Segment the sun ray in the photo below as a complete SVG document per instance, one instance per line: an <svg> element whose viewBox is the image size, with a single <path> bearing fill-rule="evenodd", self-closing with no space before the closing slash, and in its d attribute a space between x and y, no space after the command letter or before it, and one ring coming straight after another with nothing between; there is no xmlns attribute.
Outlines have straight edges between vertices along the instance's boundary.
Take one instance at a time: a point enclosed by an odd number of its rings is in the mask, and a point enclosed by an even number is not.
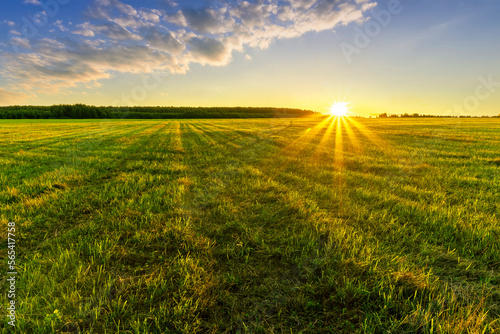
<svg viewBox="0 0 500 334"><path fill-rule="evenodd" d="M280 153L284 153L285 152L290 153L294 156L298 155L312 140L331 120L331 117L327 117L312 128L305 130L304 133L290 143L284 148L282 149Z"/></svg>
<svg viewBox="0 0 500 334"><path fill-rule="evenodd" d="M272 157L271 159L276 159L276 157L287 156L286 162L280 165L276 169L276 164L272 164L273 167L271 171L270 166L266 172L271 178L277 175L282 171L286 169L288 165L292 163L293 159L300 155L321 130L325 128L332 120L331 116L324 118L321 122L317 123L314 127L304 130L302 134L297 138L291 142Z"/></svg>
<svg viewBox="0 0 500 334"><path fill-rule="evenodd" d="M335 143L334 158L334 165L335 169L341 172L344 165L344 159L343 140L342 125L339 117L337 117L335 121L336 125Z"/></svg>
<svg viewBox="0 0 500 334"><path fill-rule="evenodd" d="M364 125L350 118L350 119L346 120L351 123L354 127L358 128L363 135L377 146L383 148L388 146L388 143L386 142L381 138L374 132Z"/></svg>
<svg viewBox="0 0 500 334"><path fill-rule="evenodd" d="M340 214L343 214L343 197L343 185L345 181L344 164L344 152L343 135L341 117L337 117L336 120L335 147L334 145L334 161L333 161L335 186L338 190L337 195L338 193Z"/></svg>
<svg viewBox="0 0 500 334"><path fill-rule="evenodd" d="M360 143L353 129L349 124L346 118L341 118L343 128L344 128L346 132L349 139L349 141L352 145L354 149L355 153L359 154L363 152L363 148Z"/></svg>
<svg viewBox="0 0 500 334"><path fill-rule="evenodd" d="M389 159L396 165L401 163L405 158L395 153L394 145L390 142L381 138L380 136L366 126L358 122L353 119L346 120L351 123L354 127L358 129L360 133L364 136L371 142Z"/></svg>
<svg viewBox="0 0 500 334"><path fill-rule="evenodd" d="M336 118L329 117L331 118L331 120L321 140L317 146L311 158L313 160L318 160L320 156L323 149L328 149L328 144L333 132Z"/></svg>

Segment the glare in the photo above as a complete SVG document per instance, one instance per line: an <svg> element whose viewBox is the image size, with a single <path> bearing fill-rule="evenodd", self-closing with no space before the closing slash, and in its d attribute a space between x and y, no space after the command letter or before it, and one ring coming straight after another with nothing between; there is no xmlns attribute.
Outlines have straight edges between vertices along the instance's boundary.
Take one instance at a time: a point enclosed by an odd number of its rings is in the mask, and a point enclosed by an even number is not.
<svg viewBox="0 0 500 334"><path fill-rule="evenodd" d="M337 102L333 104L330 109L330 114L334 116L346 116L349 110L348 104L350 104L347 102Z"/></svg>

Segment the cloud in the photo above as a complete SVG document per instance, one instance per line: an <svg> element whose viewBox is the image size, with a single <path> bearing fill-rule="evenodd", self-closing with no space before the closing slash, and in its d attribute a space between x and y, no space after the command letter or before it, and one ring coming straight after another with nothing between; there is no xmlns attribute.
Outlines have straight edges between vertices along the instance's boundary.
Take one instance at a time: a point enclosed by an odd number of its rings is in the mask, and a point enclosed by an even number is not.
<svg viewBox="0 0 500 334"><path fill-rule="evenodd" d="M96 35L95 34L93 30L91 29L89 21L84 23L76 26L81 29L73 31L74 34L77 34L88 37L92 37Z"/></svg>
<svg viewBox="0 0 500 334"><path fill-rule="evenodd" d="M11 37L11 42L16 48L31 49L31 47L28 39L21 37L13 37L12 39Z"/></svg>
<svg viewBox="0 0 500 334"><path fill-rule="evenodd" d="M63 25L61 20L57 20L54 24L54 26L55 26L61 30L62 32L63 30L63 32L68 30L68 28L67 28Z"/></svg>
<svg viewBox="0 0 500 334"><path fill-rule="evenodd" d="M226 17L219 11L214 10L209 8L199 9L186 8L179 13L186 19L184 21L186 26L192 30L202 34L207 33L214 34L227 32L228 28L230 28L234 22L232 18L227 16Z"/></svg>
<svg viewBox="0 0 500 334"><path fill-rule="evenodd" d="M137 15L137 11L131 6L127 4L125 4L119 1L115 0L110 0L111 4L117 8L121 13L126 15L135 16Z"/></svg>
<svg viewBox="0 0 500 334"><path fill-rule="evenodd" d="M155 27L151 27L151 28L143 30L143 35L145 40L152 46L161 50L171 53L177 54L185 50L186 46L174 37L170 31L166 31L162 32Z"/></svg>
<svg viewBox="0 0 500 334"><path fill-rule="evenodd" d="M231 15L238 19L244 27L252 29L264 27L265 24L269 24L273 25L274 23L270 18L271 14L275 14L273 10L274 6L270 3L266 4L259 1L255 3L250 3L245 1L239 6L234 8L230 10Z"/></svg>
<svg viewBox="0 0 500 334"><path fill-rule="evenodd" d="M163 71L185 73L185 69L170 55L165 53L156 51L146 46L132 45L107 45L106 41L94 43L79 43L71 40L59 41L46 38L35 43L32 47L37 49L37 53L6 54L2 59L4 67L0 72L3 77L12 82L11 86L17 90L31 90L36 87L37 92L50 93L57 93L64 89L76 87L80 84L95 86L98 80L111 78L117 72L126 73L150 73L154 71Z"/></svg>
<svg viewBox="0 0 500 334"><path fill-rule="evenodd" d="M48 22L49 18L48 14L44 11L42 11L35 13L32 17L33 23L37 26L43 26Z"/></svg>
<svg viewBox="0 0 500 334"><path fill-rule="evenodd" d="M96 32L102 34L110 39L117 40L136 40L140 39L140 37L132 33L128 30L122 26L113 22L108 22L101 25L89 25L90 29L95 33Z"/></svg>
<svg viewBox="0 0 500 334"><path fill-rule="evenodd" d="M246 48L267 48L277 39L294 38L311 31L333 30L336 26L367 20L366 11L377 5L373 0L264 0L244 1L240 0L224 1L212 0L210 7L195 8L165 0L156 0L157 7L132 6L124 0L93 0L84 13L84 21L77 22L71 32L56 40L40 36L40 40L27 40L17 36L10 40L23 51L16 53L3 53L0 59L0 72L13 88L56 93L61 90L80 85L95 86L99 81L113 77L118 73L149 73L157 71L166 71L174 73L185 73L193 63L218 66L226 65L231 61L233 52L244 52ZM68 30L59 19L54 24L62 33Z"/></svg>
<svg viewBox="0 0 500 334"><path fill-rule="evenodd" d="M25 4L40 5L41 5L41 2L38 0L23 0L24 5Z"/></svg>
<svg viewBox="0 0 500 334"><path fill-rule="evenodd" d="M228 63L231 57L231 50L224 45L224 43L216 39L210 38L200 38L196 37L189 40L188 44L190 47L191 54L193 57L193 62L197 62L203 64L220 65L224 65Z"/></svg>
<svg viewBox="0 0 500 334"><path fill-rule="evenodd" d="M161 12L157 10L149 11L141 10L140 13L140 15L144 20L156 23L158 23L160 22L160 18Z"/></svg>
<svg viewBox="0 0 500 334"><path fill-rule="evenodd" d="M29 97L29 95L23 93L11 91L4 89L0 87L0 105L4 106L13 105L17 105L24 104L25 102Z"/></svg>

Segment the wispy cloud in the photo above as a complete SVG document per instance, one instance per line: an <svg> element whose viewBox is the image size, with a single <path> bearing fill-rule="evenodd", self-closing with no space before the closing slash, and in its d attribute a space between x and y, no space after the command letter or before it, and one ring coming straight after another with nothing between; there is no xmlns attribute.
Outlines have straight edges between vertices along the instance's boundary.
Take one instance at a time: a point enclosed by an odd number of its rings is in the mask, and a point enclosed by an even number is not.
<svg viewBox="0 0 500 334"><path fill-rule="evenodd" d="M40 5L41 5L41 2L38 0L23 0L24 5L25 4Z"/></svg>
<svg viewBox="0 0 500 334"><path fill-rule="evenodd" d="M29 96L26 94L8 90L1 88L0 89L0 105L4 106L13 104L17 104L26 103L27 100Z"/></svg>
<svg viewBox="0 0 500 334"><path fill-rule="evenodd" d="M60 30L64 32L64 31L68 31L68 27L67 29L63 24L61 20L57 20L54 24L54 26L56 26Z"/></svg>
<svg viewBox="0 0 500 334"><path fill-rule="evenodd" d="M89 22L85 22L85 23L78 25L77 26L78 30L74 30L73 33L87 37L91 37L95 36L94 32L91 28L91 26Z"/></svg>

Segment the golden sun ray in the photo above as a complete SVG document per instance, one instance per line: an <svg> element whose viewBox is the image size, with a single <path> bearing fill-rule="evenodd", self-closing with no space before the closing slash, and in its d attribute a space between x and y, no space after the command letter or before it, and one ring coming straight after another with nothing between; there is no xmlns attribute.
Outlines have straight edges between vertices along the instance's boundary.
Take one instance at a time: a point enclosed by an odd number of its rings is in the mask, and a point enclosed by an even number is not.
<svg viewBox="0 0 500 334"><path fill-rule="evenodd" d="M304 150L310 143L320 132L323 129L331 122L332 117L325 117L322 121L318 123L313 127L303 131L301 135L290 143L285 147L278 152L272 159L276 159L276 157L286 156L288 158L285 163L279 165L279 168L276 168L276 164L272 164L273 167L272 170L269 169L265 172L272 177L276 176L282 171L290 164L292 163L294 159L301 155Z"/></svg>
<svg viewBox="0 0 500 334"><path fill-rule="evenodd" d="M321 155L321 153L328 149L328 144L334 129L335 121L336 117L330 117L329 116L330 122L321 140L317 146L312 156L311 157L312 160L318 160Z"/></svg>
<svg viewBox="0 0 500 334"><path fill-rule="evenodd" d="M342 124L339 117L337 117L335 121L336 125L335 145L334 154L334 168L341 172L344 165L344 152L343 141Z"/></svg>
<svg viewBox="0 0 500 334"><path fill-rule="evenodd" d="M354 149L355 153L359 154L363 152L363 149L353 129L349 124L346 118L341 118L343 128L344 128L346 132L349 139L349 141L352 145Z"/></svg>
<svg viewBox="0 0 500 334"><path fill-rule="evenodd" d="M338 188L337 192L339 203L340 214L343 214L344 188L343 186L346 179L344 171L345 162L344 157L343 127L343 124L341 120L344 117L336 117L336 131L335 135L334 158L333 164L334 176L334 187Z"/></svg>
<svg viewBox="0 0 500 334"><path fill-rule="evenodd" d="M346 120L351 123L354 128L358 129L360 133L376 146L386 156L395 163L399 164L404 158L396 154L394 150L394 145L390 142L381 138L378 134L371 130L366 126L355 120L351 118Z"/></svg>
<svg viewBox="0 0 500 334"><path fill-rule="evenodd" d="M354 127L360 130L361 134L363 134L363 135L377 146L381 148L388 147L388 143L386 142L381 138L374 132L372 131L364 125L350 118L350 119L346 120L351 123Z"/></svg>
<svg viewBox="0 0 500 334"><path fill-rule="evenodd" d="M301 153L301 152L324 127L326 127L331 118L332 117L327 117L319 123L312 128L306 130L296 139L289 144L284 148L282 149L282 153L285 152L290 153L294 156L296 156Z"/></svg>

